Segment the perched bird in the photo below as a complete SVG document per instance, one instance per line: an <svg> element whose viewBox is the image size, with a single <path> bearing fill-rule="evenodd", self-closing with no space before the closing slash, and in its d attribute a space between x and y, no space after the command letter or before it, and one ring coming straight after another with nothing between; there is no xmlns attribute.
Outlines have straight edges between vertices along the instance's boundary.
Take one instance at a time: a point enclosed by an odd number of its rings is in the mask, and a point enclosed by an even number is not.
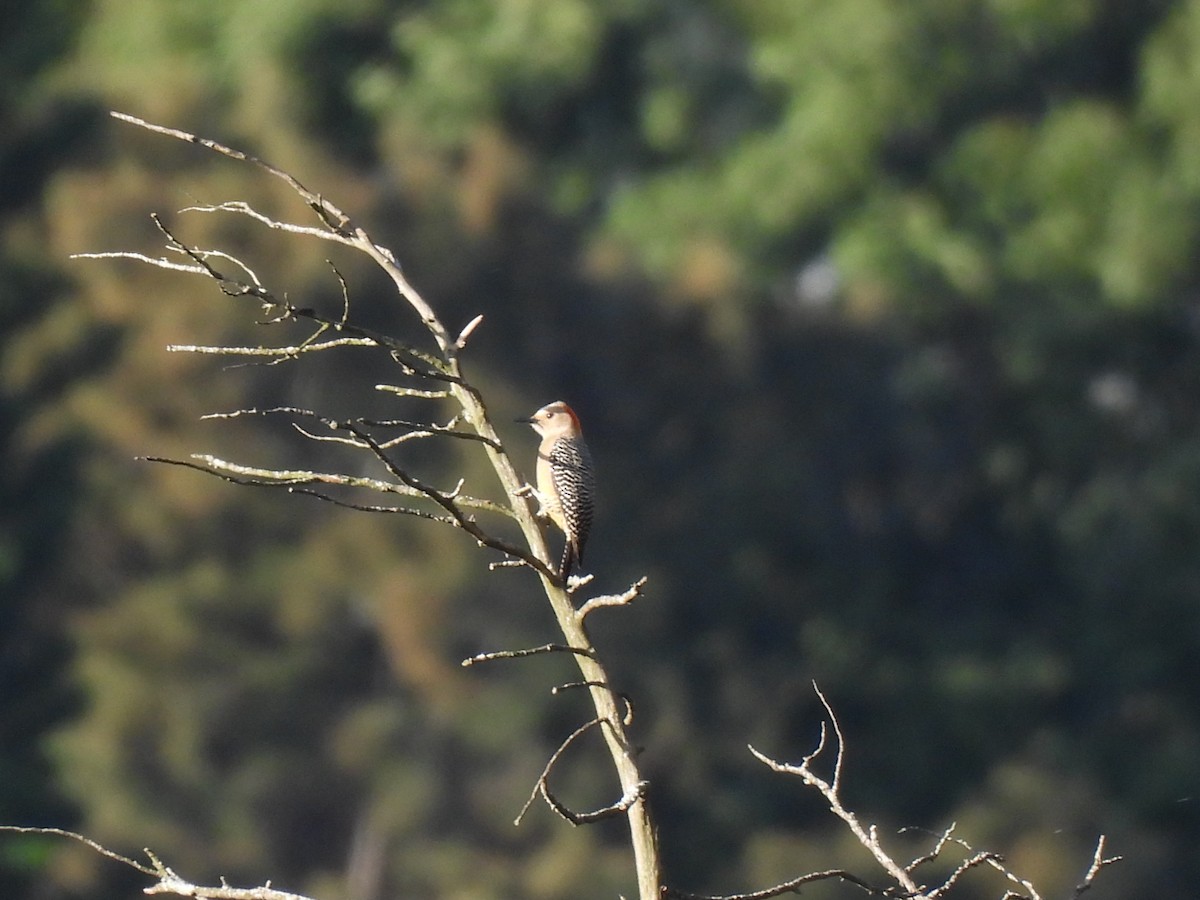
<svg viewBox="0 0 1200 900"><path fill-rule="evenodd" d="M561 576L565 581L575 565L582 564L584 550L593 517L595 477L591 456L583 437L579 420L574 411L564 402L556 401L543 407L527 419L517 420L530 423L542 439L537 452L536 474L537 488L535 493L541 506L538 515L547 515L565 534L565 544L560 568Z"/></svg>

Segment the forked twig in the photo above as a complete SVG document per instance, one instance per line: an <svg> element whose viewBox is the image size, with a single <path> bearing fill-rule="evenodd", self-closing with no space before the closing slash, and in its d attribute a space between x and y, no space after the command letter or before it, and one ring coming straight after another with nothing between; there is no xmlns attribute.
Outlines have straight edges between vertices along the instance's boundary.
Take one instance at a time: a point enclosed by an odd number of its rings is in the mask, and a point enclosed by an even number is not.
<svg viewBox="0 0 1200 900"><path fill-rule="evenodd" d="M939 834L933 848L904 866L899 865L881 846L877 826L863 827L855 813L844 806L840 796L841 778L845 756L845 739L831 705L815 683L813 687L824 708L836 742L832 776L827 780L813 771L812 764L825 750L829 730L822 721L817 747L797 764L779 763L750 746L751 753L774 771L798 776L822 795L833 813L843 820L862 844L896 883L897 887L874 888L855 876L845 878L872 894L918 900L936 900L946 895L971 870L985 866L995 869L1010 882L1020 887L1022 892L1009 890L1002 900L1042 900L1033 884L1010 870L1000 855L990 851L975 851L969 843L954 834L956 824L952 824ZM937 886L918 885L912 876L918 868L938 859L950 842L970 853ZM814 876L804 876L762 892L706 898L670 890L666 895L689 900L757 900L793 890ZM1072 896L1074 900L1089 889L1100 871L1122 857L1104 857L1105 836L1101 835L1098 841L1090 868ZM814 873L818 877L833 877L828 873Z"/></svg>
<svg viewBox="0 0 1200 900"><path fill-rule="evenodd" d="M962 861L948 877L937 887L924 895L931 900L940 897L951 889L966 872L983 864L992 865L1002 862L1002 858L997 854L985 851L978 852Z"/></svg>
<svg viewBox="0 0 1200 900"><path fill-rule="evenodd" d="M806 784L817 789L827 801L831 811L845 822L862 845L869 851L879 864L909 896L919 895L920 889L907 870L896 862L882 847L875 826L864 828L855 813L844 806L840 797L841 777L845 751L845 741L837 717L827 699L814 681L813 687L824 708L836 739L832 778L828 781L812 771L811 764L825 748L826 732L823 722L820 740L816 749L796 765L780 763L761 753L753 747L749 747L752 754L775 771L799 776Z"/></svg>
<svg viewBox="0 0 1200 900"><path fill-rule="evenodd" d="M1101 835L1097 842L1092 862L1081 883L1077 885L1072 895L1072 900L1076 900L1092 887L1095 879L1102 870L1106 867L1121 861L1125 858L1120 855L1109 857L1104 857L1104 850L1106 842L1106 835Z"/></svg>
<svg viewBox="0 0 1200 900"><path fill-rule="evenodd" d="M112 111L113 117L153 132L205 147L213 151L236 160L251 163L283 181L304 199L329 229L336 234L344 236L350 223L349 217L331 203L308 189L292 175L252 155L185 131L155 124L128 114Z"/></svg>
<svg viewBox="0 0 1200 900"><path fill-rule="evenodd" d="M957 826L957 823L951 823L939 836L932 849L926 853L913 859L904 869L911 874L919 867L935 860L939 857ZM900 829L899 833L903 834L911 831L924 830L909 827Z"/></svg>

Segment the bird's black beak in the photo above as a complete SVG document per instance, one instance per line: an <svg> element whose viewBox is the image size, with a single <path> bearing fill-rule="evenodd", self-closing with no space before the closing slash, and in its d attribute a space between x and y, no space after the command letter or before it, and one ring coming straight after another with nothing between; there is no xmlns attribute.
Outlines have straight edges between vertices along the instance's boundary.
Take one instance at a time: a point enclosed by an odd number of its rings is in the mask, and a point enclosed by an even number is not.
<svg viewBox="0 0 1200 900"><path fill-rule="evenodd" d="M513 421L518 422L516 423L532 424L534 420L532 417L524 417L522 418L518 418Z"/></svg>

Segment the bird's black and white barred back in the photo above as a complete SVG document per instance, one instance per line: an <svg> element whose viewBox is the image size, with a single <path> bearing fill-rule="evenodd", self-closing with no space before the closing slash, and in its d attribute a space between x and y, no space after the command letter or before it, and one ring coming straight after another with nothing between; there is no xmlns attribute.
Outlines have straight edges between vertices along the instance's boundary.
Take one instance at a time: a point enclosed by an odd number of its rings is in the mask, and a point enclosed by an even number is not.
<svg viewBox="0 0 1200 900"><path fill-rule="evenodd" d="M574 566L583 564L585 546L591 528L594 511L595 470L589 450L581 435L566 436L556 439L549 450L550 471L554 488L564 521L563 532L567 536L560 570L565 578Z"/></svg>
<svg viewBox="0 0 1200 900"><path fill-rule="evenodd" d="M595 482L594 466L577 415L567 404L557 401L542 408L527 420L542 438L538 451L536 470L537 490L544 512L565 533L565 543L560 571L562 577L567 579L573 567L582 563L583 553L592 522L594 508Z"/></svg>

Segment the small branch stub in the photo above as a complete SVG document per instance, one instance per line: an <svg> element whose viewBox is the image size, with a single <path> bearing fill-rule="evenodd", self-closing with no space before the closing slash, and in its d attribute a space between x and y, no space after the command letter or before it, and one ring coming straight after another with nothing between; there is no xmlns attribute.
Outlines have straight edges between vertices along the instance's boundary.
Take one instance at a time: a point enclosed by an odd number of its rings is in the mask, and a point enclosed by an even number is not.
<svg viewBox="0 0 1200 900"><path fill-rule="evenodd" d="M622 606L628 605L641 596L643 590L649 579L644 576L634 583L624 592L620 594L604 595L594 597L585 602L578 610L578 616L581 621L598 608Z"/></svg>
<svg viewBox="0 0 1200 900"><path fill-rule="evenodd" d="M467 323L459 334L455 342L455 347L461 350L465 347L468 340L474 331L484 319L481 313Z"/></svg>

